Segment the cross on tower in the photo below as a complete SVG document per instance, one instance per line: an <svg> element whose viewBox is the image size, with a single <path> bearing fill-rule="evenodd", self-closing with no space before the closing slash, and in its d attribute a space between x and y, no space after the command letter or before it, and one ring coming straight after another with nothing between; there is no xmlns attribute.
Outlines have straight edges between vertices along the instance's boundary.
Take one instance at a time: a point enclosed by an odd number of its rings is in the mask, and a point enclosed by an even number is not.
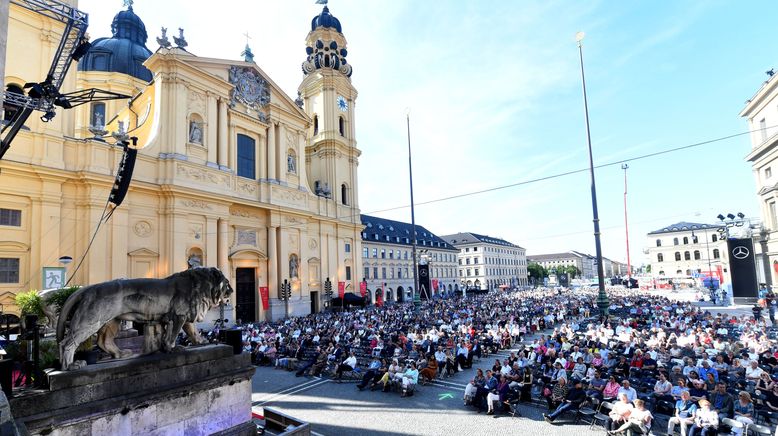
<svg viewBox="0 0 778 436"><path fill-rule="evenodd" d="M247 32L242 35L246 37L246 45L248 46L249 39L251 39L251 37L249 35L248 31L245 31ZM128 0L131 1L133 0Z"/></svg>
<svg viewBox="0 0 778 436"><path fill-rule="evenodd" d="M132 0L123 0L123 5L128 8L131 9L133 5L134 1Z"/></svg>

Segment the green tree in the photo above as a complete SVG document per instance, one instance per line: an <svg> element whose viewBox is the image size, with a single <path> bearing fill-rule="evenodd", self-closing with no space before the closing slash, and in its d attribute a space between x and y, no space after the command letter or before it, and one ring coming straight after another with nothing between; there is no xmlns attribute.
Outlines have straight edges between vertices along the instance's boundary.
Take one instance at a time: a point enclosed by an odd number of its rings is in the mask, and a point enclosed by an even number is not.
<svg viewBox="0 0 778 436"><path fill-rule="evenodd" d="M539 264L534 262L530 262L527 266L528 275L532 278L537 282L542 282L543 278L548 276L548 272L543 266Z"/></svg>

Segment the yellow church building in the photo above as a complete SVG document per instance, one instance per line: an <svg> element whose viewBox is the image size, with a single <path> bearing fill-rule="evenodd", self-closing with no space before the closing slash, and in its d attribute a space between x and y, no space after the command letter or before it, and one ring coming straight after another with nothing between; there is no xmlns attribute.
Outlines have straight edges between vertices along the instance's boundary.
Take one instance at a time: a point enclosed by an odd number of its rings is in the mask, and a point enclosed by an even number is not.
<svg viewBox="0 0 778 436"><path fill-rule="evenodd" d="M354 132L355 91L350 78L352 70L340 22L325 7L311 22L298 98L287 96L253 60L248 46L241 61L199 57L187 51L183 33L171 43L164 34L155 53L146 48L148 33L130 4L113 19L110 37L93 40L90 50L69 70L61 91L96 88L132 96L133 100L121 99L87 104L68 110L57 109L57 116L47 124L32 115L0 162L0 300L6 313L17 313L13 295L24 290L61 286L60 267L75 284L85 285L118 278L163 277L196 265L219 267L237 290L225 317L246 322L283 318L287 314L286 303L278 298L280 285L286 280L291 286L288 315L301 315L322 310L325 304L324 283L329 278L336 297L340 286L359 295L362 226L358 201L358 150ZM24 93L23 84L44 80L63 30L59 22L11 3L9 16L4 83L6 92ZM138 154L127 197L114 211L106 207L124 151L111 136L116 129L138 137ZM19 108L5 104L6 120ZM74 261L66 266L59 261L68 256Z"/></svg>

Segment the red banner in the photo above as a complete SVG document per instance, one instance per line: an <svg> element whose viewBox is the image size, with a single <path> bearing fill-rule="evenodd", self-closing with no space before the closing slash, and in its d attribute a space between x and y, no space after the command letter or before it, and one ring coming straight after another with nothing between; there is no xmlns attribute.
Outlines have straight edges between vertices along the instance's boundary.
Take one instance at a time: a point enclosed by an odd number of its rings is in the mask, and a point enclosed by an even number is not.
<svg viewBox="0 0 778 436"><path fill-rule="evenodd" d="M436 279L432 279L431 282L433 290L437 292L438 290L438 280Z"/></svg>
<svg viewBox="0 0 778 436"><path fill-rule="evenodd" d="M268 287L260 287L260 293L262 304L263 310L268 310L269 308L269 291Z"/></svg>
<svg viewBox="0 0 778 436"><path fill-rule="evenodd" d="M344 298L345 290L345 282L341 281L339 281L338 284L338 294L341 299Z"/></svg>
<svg viewBox="0 0 778 436"><path fill-rule="evenodd" d="M363 281L364 282L360 282L360 292L362 297L364 298L367 294L367 283Z"/></svg>

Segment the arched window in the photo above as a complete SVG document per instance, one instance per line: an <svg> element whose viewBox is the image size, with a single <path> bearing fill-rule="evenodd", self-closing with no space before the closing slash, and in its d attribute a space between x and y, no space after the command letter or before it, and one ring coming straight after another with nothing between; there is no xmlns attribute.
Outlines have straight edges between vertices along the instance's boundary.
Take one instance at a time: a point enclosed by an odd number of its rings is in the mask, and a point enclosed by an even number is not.
<svg viewBox="0 0 778 436"><path fill-rule="evenodd" d="M701 255L699 250L695 250L694 253L694 260L699 260L701 259Z"/></svg>
<svg viewBox="0 0 778 436"><path fill-rule="evenodd" d="M346 184L342 184L341 187L341 201L343 205L348 205L348 189Z"/></svg>
<svg viewBox="0 0 778 436"><path fill-rule="evenodd" d="M718 259L720 258L720 254L719 249L714 249L713 252L713 257L714 259Z"/></svg>
<svg viewBox="0 0 778 436"><path fill-rule="evenodd" d="M712 237L712 242L717 242L718 240L718 236L717 234L713 234Z"/></svg>
<svg viewBox="0 0 778 436"><path fill-rule="evenodd" d="M10 121L16 113L18 109L18 106L13 105L6 103L4 105L4 121ZM6 88L6 93L13 93L17 94L24 95L24 92L21 86L14 84L8 84Z"/></svg>
<svg viewBox="0 0 778 436"><path fill-rule="evenodd" d="M691 255L689 251L685 251L684 254L684 260L691 260Z"/></svg>
<svg viewBox="0 0 778 436"><path fill-rule="evenodd" d="M662 246L661 241L661 239L657 239L656 241L656 245L657 247L661 247Z"/></svg>
<svg viewBox="0 0 778 436"><path fill-rule="evenodd" d="M676 261L680 261L681 259L681 253L679 252L675 252L675 259Z"/></svg>
<svg viewBox="0 0 778 436"><path fill-rule="evenodd" d="M687 245L689 240L688 241L688 237L683 237L683 244L686 245Z"/></svg>
<svg viewBox="0 0 778 436"><path fill-rule="evenodd" d="M662 253L658 253L657 256L657 261L659 262L663 262L663 255Z"/></svg>
<svg viewBox="0 0 778 436"><path fill-rule="evenodd" d="M679 240L678 238L674 238L673 240L673 244L676 246L679 245Z"/></svg>
<svg viewBox="0 0 778 436"><path fill-rule="evenodd" d="M314 115L313 122L314 129L313 136L318 135L319 128L318 121L318 116L316 115Z"/></svg>
<svg viewBox="0 0 778 436"><path fill-rule="evenodd" d="M343 117L339 117L339 131L340 135L345 137L345 122Z"/></svg>

